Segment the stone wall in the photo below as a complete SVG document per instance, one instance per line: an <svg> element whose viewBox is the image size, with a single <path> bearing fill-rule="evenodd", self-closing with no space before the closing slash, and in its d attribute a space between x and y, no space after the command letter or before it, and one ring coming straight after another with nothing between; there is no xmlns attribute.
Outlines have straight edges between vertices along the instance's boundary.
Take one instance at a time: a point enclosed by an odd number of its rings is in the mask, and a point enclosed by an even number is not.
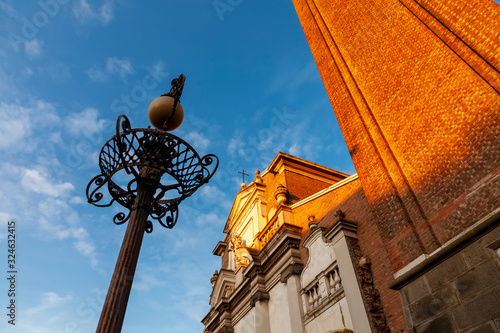
<svg viewBox="0 0 500 333"><path fill-rule="evenodd" d="M498 249L500 245L500 227L497 220L496 226L464 248L440 262L424 274L401 289L400 293L408 326L409 332L422 333L500 333L500 254Z"/></svg>

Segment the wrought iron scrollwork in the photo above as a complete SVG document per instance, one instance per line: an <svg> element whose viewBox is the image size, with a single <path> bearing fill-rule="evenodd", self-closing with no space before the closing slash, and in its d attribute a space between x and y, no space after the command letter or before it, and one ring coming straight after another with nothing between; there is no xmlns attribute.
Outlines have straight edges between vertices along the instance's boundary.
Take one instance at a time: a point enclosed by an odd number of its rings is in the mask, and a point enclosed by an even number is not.
<svg viewBox="0 0 500 333"><path fill-rule="evenodd" d="M161 96L169 96L174 98L174 102L172 107L172 111L169 117L165 122L163 125L163 130L167 130L168 126L170 122L173 118L176 112L176 108L178 103L179 103L182 93L186 77L182 74L177 78L174 78L171 83L171 91Z"/></svg>
<svg viewBox="0 0 500 333"><path fill-rule="evenodd" d="M201 157L188 143L176 136L164 131L150 128L132 129L126 116L122 115L117 118L116 134L105 143L99 155L99 165L102 172L90 181L86 191L88 202L99 207L107 207L112 205L115 201L129 210L128 214L118 212L113 219L114 223L121 224L127 222L130 217L130 210L135 209L138 187L147 180L149 185L155 187L156 192L148 208L150 217L166 228L172 228L178 220L178 205L186 198L190 196L202 185L208 182L218 168L219 161L216 155L210 154ZM170 183L163 184L161 180L153 180L144 176L145 167L158 175L168 175ZM101 203L105 196L102 189L107 184L110 199L109 203ZM152 222L148 221L146 231L150 233L153 229Z"/></svg>
<svg viewBox="0 0 500 333"><path fill-rule="evenodd" d="M182 94L183 89L185 80L186 79L184 75L180 74L179 78L174 78L171 83L171 91L161 96L169 96L173 97L178 100L179 100Z"/></svg>
<svg viewBox="0 0 500 333"><path fill-rule="evenodd" d="M114 216L113 221L115 224L120 225L128 221L130 217L130 211L126 214L122 212L118 213Z"/></svg>
<svg viewBox="0 0 500 333"><path fill-rule="evenodd" d="M104 198L104 194L102 192L98 192L108 181L107 177L106 177L101 174L94 177L89 183L86 190L88 202L98 207L107 207L111 206L115 199L112 199L109 203L105 204L98 204ZM92 190L90 189L94 186L97 186Z"/></svg>

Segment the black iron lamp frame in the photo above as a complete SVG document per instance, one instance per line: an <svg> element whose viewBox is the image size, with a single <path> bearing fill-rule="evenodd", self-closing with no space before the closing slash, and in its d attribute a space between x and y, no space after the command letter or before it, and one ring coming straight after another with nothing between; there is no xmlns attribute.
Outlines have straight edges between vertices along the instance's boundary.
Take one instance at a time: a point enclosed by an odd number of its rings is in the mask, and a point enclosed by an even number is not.
<svg viewBox="0 0 500 333"><path fill-rule="evenodd" d="M128 221L128 225L96 332L105 333L116 333L121 331L130 292L144 234L152 232L153 224L150 219L157 220L162 227L171 228L177 223L179 213L178 206L185 199L193 194L199 187L208 182L217 170L219 162L217 155L211 154L200 157L193 147L180 138L164 130L148 128L132 129L129 120L124 114L117 118L116 134L106 142L100 152L99 165L101 172L89 182L86 191L88 202L98 207L108 207L117 202L126 209L128 213L120 212L114 216L113 221L117 224L122 224ZM173 80L170 92L161 96L170 96L174 98L173 110L162 128L166 129L174 114L184 86L185 76L181 75ZM103 203L108 196L102 192L107 185L110 201ZM125 178L126 185L120 186Z"/></svg>

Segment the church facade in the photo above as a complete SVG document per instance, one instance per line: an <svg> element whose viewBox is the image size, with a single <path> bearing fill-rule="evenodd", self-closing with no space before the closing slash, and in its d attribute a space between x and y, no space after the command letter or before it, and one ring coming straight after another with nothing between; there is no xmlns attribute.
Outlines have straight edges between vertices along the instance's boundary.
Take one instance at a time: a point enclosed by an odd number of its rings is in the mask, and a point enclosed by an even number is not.
<svg viewBox="0 0 500 333"><path fill-rule="evenodd" d="M387 327L378 291L374 288L369 258L363 257L358 244L358 225L372 219L357 175L350 176L287 154L279 153L268 168L261 173L257 171L254 179L249 185L243 184L236 197L224 229L225 237L216 246L213 253L221 257L221 269L215 273L211 280L213 289L210 299L211 310L203 320L206 332L262 333L281 332L368 332Z"/></svg>
<svg viewBox="0 0 500 333"><path fill-rule="evenodd" d="M222 269L212 277L211 311L203 320L206 332L444 332L500 332L500 19L500 6L491 0L293 0L297 12L358 174L348 176L284 154L279 154L267 169L239 192L224 231L226 236L214 251L222 260Z"/></svg>

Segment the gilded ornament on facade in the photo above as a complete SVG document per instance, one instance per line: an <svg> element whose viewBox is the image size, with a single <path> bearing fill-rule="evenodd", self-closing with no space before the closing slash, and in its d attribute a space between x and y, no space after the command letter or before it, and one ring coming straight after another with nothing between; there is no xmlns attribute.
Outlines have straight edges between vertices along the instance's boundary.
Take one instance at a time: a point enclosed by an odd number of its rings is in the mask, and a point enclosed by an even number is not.
<svg viewBox="0 0 500 333"><path fill-rule="evenodd" d="M240 236L236 235L232 237L231 241L234 253L234 256L237 268L242 267L247 267L250 262L251 256L248 250L242 243L242 239Z"/></svg>

